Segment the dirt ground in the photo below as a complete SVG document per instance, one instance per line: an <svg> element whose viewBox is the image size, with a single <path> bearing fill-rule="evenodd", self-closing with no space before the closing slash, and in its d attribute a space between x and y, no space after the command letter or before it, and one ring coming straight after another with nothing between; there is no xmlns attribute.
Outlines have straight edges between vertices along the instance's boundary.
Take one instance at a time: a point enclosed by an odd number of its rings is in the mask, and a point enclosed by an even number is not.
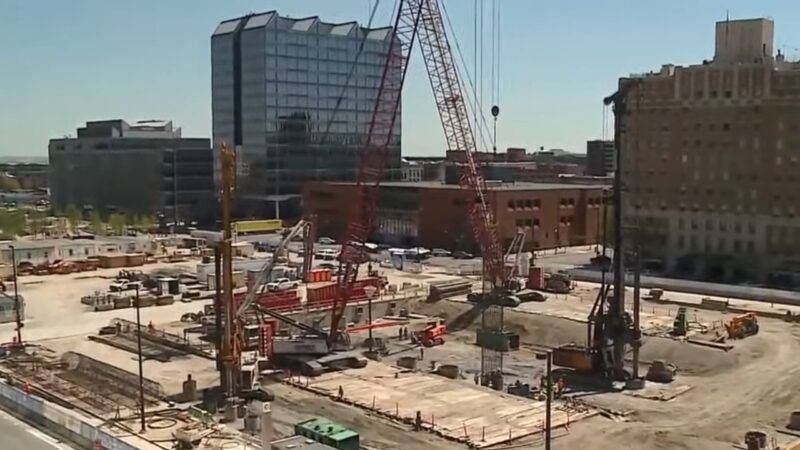
<svg viewBox="0 0 800 450"><path fill-rule="evenodd" d="M391 422L376 416L368 415L364 410L353 407L282 384L274 384L268 387L275 393L276 400L273 404L273 416L277 434L284 436L292 435L291 429L295 423L313 416L321 416L328 417L343 425L357 430L360 434L362 446L376 450L396 450L402 442L402 448L409 450L465 450L463 445L445 440L425 432L415 432L408 426Z"/></svg>
<svg viewBox="0 0 800 450"><path fill-rule="evenodd" d="M800 350L800 326L773 319L760 319L761 330L758 335L735 342L734 349L727 352L665 338L647 337L641 351L641 360L645 362L661 359L676 365L678 369L677 382L690 385L693 389L670 401L651 400L614 393L590 394L582 397L587 403L616 411L632 411L623 421L614 421L599 416L576 424L567 432L561 429L557 434L560 448L579 448L583 450L640 449L731 449L735 443L741 445L746 430L760 429L777 438L785 440L786 436L774 430L784 428L791 412L800 406L800 366L795 362ZM506 309L506 326L520 334L522 344L553 346L571 342L584 343L586 330L585 324L576 321L546 316L520 313ZM451 319L468 309L471 305L444 301L433 304L419 303L414 311ZM534 366L537 362L526 363L524 350L517 355L510 355L506 367ZM468 343L477 321L467 330L456 334L455 339Z"/></svg>

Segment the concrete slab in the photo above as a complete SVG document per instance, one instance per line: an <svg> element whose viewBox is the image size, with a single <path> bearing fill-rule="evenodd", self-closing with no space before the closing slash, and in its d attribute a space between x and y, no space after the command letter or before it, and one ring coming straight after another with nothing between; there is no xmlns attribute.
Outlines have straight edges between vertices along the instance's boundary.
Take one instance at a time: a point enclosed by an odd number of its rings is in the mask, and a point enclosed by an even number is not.
<svg viewBox="0 0 800 450"><path fill-rule="evenodd" d="M168 363L154 360L145 360L143 364L144 377L161 385L166 395L170 396L181 392L183 382L189 373L196 380L198 391L219 384L219 376L213 361L194 355L184 355L182 356L174 356ZM100 343L88 340L86 335L49 341L46 346L59 354L69 351L80 353L134 374L138 374L138 360L135 354Z"/></svg>
<svg viewBox="0 0 800 450"><path fill-rule="evenodd" d="M372 362L365 368L325 374L317 378L293 377L288 381L298 387L373 411L387 417L407 423L414 423L418 410L422 418L423 428L447 438L478 448L484 448L543 432L546 403L500 393L466 383L423 373L409 373L382 363ZM556 401L553 406L552 427L563 427L597 413L584 406L572 405L562 401ZM343 390L343 397L339 397L339 386Z"/></svg>

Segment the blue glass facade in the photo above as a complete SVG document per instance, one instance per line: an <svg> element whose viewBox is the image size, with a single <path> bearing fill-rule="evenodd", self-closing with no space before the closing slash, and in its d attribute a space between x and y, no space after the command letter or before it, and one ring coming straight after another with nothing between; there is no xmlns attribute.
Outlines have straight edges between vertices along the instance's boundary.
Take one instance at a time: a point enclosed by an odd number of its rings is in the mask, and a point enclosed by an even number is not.
<svg viewBox="0 0 800 450"><path fill-rule="evenodd" d="M300 215L300 196L304 182L310 180L353 181L357 172L359 151L365 139L389 45L390 28L366 30L355 23L333 24L322 22L316 17L292 20L270 12L221 22L212 36L212 97L213 139L216 148L223 142L235 147L237 154L237 215L272 217L276 214L275 201L280 201L280 218L290 219ZM390 178L400 178L400 119L395 124L395 136L390 146L387 173Z"/></svg>

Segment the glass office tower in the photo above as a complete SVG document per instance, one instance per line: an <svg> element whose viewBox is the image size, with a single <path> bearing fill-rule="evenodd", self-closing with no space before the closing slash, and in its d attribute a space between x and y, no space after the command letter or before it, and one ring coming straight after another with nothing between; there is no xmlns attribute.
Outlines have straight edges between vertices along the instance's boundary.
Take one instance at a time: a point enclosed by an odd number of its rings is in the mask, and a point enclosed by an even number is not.
<svg viewBox="0 0 800 450"><path fill-rule="evenodd" d="M273 11L224 21L218 25L211 38L213 141L216 149L224 142L234 147L237 155L236 216L296 219L301 213L300 202L303 184L308 180L353 181L357 172L359 151L365 139L391 36L391 28L366 29L353 22L333 24L320 21L318 17L295 19L283 17ZM400 175L400 120L398 116L395 137L389 149L387 178L398 179Z"/></svg>

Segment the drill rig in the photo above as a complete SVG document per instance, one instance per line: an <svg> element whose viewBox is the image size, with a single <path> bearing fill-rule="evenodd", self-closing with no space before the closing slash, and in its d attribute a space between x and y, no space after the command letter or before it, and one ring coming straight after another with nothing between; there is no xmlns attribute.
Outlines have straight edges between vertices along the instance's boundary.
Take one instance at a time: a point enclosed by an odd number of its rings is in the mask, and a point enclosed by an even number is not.
<svg viewBox="0 0 800 450"><path fill-rule="evenodd" d="M638 349L641 344L641 333L639 327L639 306L636 297L633 307L634 317L625 311L625 255L626 249L623 232L624 207L622 174L623 172L622 143L625 136L625 118L628 113L630 88L638 85L638 79L621 83L619 90L603 100L606 105L613 104L615 119L615 147L616 167L613 192L614 214L614 241L613 266L614 271L613 292L605 282L601 287L588 320L588 349L593 371L605 374L608 378L618 380L628 379L629 375L624 368L624 358L629 346L634 349L634 379L638 374Z"/></svg>

